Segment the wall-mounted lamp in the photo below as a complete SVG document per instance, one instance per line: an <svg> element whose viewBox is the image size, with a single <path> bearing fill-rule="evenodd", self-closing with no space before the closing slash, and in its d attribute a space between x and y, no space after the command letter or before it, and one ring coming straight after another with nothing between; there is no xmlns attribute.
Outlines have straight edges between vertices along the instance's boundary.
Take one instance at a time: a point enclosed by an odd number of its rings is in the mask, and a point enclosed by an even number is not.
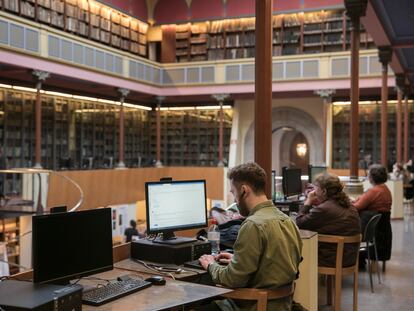
<svg viewBox="0 0 414 311"><path fill-rule="evenodd" d="M307 151L307 147L306 143L298 143L296 146L296 151L298 156L302 158L306 155Z"/></svg>

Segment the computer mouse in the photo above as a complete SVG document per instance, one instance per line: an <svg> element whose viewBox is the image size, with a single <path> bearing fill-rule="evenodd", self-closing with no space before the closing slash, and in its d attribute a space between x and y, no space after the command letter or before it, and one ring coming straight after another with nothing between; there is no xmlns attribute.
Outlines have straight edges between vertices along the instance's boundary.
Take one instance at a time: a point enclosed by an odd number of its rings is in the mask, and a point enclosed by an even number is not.
<svg viewBox="0 0 414 311"><path fill-rule="evenodd" d="M166 280L161 276L155 275L157 276L152 276L144 280L147 281L153 284L154 285L164 285L166 284Z"/></svg>

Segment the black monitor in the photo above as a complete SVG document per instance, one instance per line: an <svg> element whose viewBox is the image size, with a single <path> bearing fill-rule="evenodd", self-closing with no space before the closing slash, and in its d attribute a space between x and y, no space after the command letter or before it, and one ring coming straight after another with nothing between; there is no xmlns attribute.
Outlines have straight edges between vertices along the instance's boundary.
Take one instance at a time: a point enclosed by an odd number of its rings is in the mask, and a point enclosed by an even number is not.
<svg viewBox="0 0 414 311"><path fill-rule="evenodd" d="M275 200L276 198L276 171L274 170L272 170L272 172L271 179L272 177L271 184L271 192L272 200Z"/></svg>
<svg viewBox="0 0 414 311"><path fill-rule="evenodd" d="M309 180L308 178L309 183L313 183L317 175L318 175L327 171L327 167L325 166L315 166L309 165L308 168L308 172Z"/></svg>
<svg viewBox="0 0 414 311"><path fill-rule="evenodd" d="M301 171L301 169L299 168L291 168L283 167L282 170L282 185L285 198L285 199L290 196L297 195L302 193Z"/></svg>
<svg viewBox="0 0 414 311"><path fill-rule="evenodd" d="M155 234L162 233L162 239L154 239L154 242L172 244L179 244L194 241L194 239L184 238L176 238L173 231L198 228L203 228L207 226L206 184L205 180L199 180L177 181L166 180L157 182L147 182L145 185L146 201L147 231L150 234Z"/></svg>
<svg viewBox="0 0 414 311"><path fill-rule="evenodd" d="M33 216L32 223L33 228L32 251L33 273L33 281L36 283L44 283L65 284L70 280L113 269L112 244L111 213L110 207L90 210L42 215Z"/></svg>

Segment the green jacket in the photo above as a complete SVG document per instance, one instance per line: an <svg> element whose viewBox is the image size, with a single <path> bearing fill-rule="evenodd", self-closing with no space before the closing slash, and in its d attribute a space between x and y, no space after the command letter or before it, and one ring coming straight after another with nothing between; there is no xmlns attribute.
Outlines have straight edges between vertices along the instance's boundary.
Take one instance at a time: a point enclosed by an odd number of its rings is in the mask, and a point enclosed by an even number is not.
<svg viewBox="0 0 414 311"><path fill-rule="evenodd" d="M294 281L298 273L301 256L302 243L298 229L293 221L275 207L271 201L266 201L256 206L242 224L236 241L234 245L234 255L229 265L223 266L216 263L210 264L208 270L214 282L221 285L232 288L260 288L275 289ZM257 310L254 302L227 300L216 301L222 310ZM272 300L268 302L268 310L290 310L291 298L285 299Z"/></svg>

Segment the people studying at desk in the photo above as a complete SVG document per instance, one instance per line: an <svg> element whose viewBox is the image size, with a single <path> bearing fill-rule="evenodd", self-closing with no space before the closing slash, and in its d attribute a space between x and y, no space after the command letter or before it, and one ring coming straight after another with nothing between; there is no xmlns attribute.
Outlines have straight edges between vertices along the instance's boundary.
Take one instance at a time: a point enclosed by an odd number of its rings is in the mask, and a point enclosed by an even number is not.
<svg viewBox="0 0 414 311"><path fill-rule="evenodd" d="M208 270L214 283L233 288L258 288L275 289L292 283L297 278L301 256L302 243L298 229L294 222L287 216L278 210L268 198L265 193L266 173L260 166L254 163L246 163L232 168L228 174L231 186L231 191L238 205L240 213L247 218L241 226L237 239L234 245L234 254L222 253L215 257L211 255L204 255L200 257L200 262L204 269ZM256 310L256 304L252 302L243 302L226 299L215 302L198 310ZM291 310L292 296L268 301L268 310ZM225 262L229 265L222 265L218 262Z"/></svg>
<svg viewBox="0 0 414 311"><path fill-rule="evenodd" d="M377 164L369 166L368 178L373 187L368 190L353 202L360 214L362 230L364 230L366 225L371 217L378 213L382 215L377 226L376 234L376 238L378 257L379 261L384 261L389 260L391 256L392 238L392 232L390 218L391 213L392 197L391 192L385 184L388 178L387 170L384 166ZM360 268L364 265L364 257L360 255Z"/></svg>
<svg viewBox="0 0 414 311"><path fill-rule="evenodd" d="M321 234L348 236L352 236L360 233L360 221L357 210L353 207L348 196L343 190L343 186L337 176L326 172L318 175L314 181L314 190L309 193L296 219L296 223L300 229L315 231ZM319 266L334 267L336 260L336 245L323 244L321 243L318 248L318 258ZM359 249L358 245L347 245L344 250L344 254L343 263L344 267L354 265Z"/></svg>
<svg viewBox="0 0 414 311"><path fill-rule="evenodd" d="M132 238L132 236L139 236L139 234L137 228L137 224L135 220L130 220L130 227L126 228L124 232L124 235L126 239L126 242L131 242Z"/></svg>

